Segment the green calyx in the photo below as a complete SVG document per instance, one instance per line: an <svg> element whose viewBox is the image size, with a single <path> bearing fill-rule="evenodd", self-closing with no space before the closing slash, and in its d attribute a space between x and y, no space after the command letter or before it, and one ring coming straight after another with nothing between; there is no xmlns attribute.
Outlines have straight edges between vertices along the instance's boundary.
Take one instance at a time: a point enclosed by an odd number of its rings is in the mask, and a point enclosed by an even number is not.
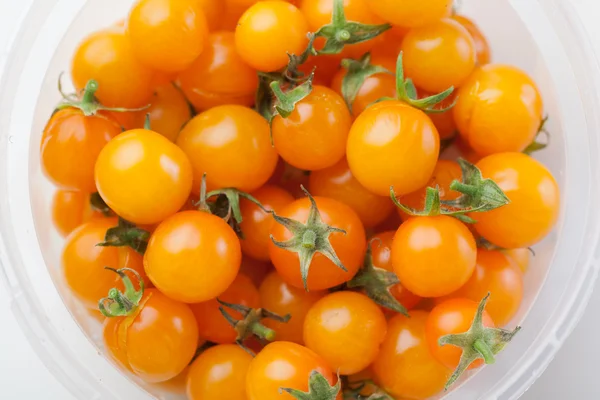
<svg viewBox="0 0 600 400"><path fill-rule="evenodd" d="M140 254L143 255L147 249L148 241L151 235L150 232L137 227L133 224L119 217L118 226L108 229L105 236L105 241L97 244L97 246L106 247L123 247L128 246Z"/></svg>
<svg viewBox="0 0 600 400"><path fill-rule="evenodd" d="M131 109L123 108L106 107L99 103L96 98L95 95L99 88L99 85L97 81L92 79L87 82L82 94L81 97L74 94L65 94L62 87L61 79L63 74L61 72L58 82L58 89L63 99L56 108L56 110L61 110L67 108L77 108L86 116L94 116L100 111L125 112L132 112L141 111L150 107L150 105L140 108Z"/></svg>
<svg viewBox="0 0 600 400"><path fill-rule="evenodd" d="M136 310L143 296L145 286L143 280L137 271L131 269L125 268L117 270L109 267L104 268L118 274L122 280L125 288L123 294L116 288L110 289L107 297L100 300L98 305L101 313L105 316L111 318L129 316ZM127 276L126 272L133 274L138 282L139 290L136 290L131 279Z"/></svg>
<svg viewBox="0 0 600 400"><path fill-rule="evenodd" d="M102 213L105 217L109 217L114 215L113 211L109 207L102 198L98 192L90 194L90 207L95 211Z"/></svg>
<svg viewBox="0 0 600 400"><path fill-rule="evenodd" d="M280 248L288 251L297 253L299 257L300 269L302 280L305 288L308 292L308 276L311 263L313 258L316 253L321 253L343 271L347 271L331 245L328 237L333 233L339 233L346 234L345 230L329 226L322 221L318 208L314 199L308 191L302 186L301 188L308 197L310 201L311 205L308 217L305 224L295 220L279 216L275 212L271 211L276 222L284 226L292 233L293 237L289 241L281 242L276 240L271 235L271 239L276 246Z"/></svg>
<svg viewBox="0 0 600 400"><path fill-rule="evenodd" d="M407 309L391 294L390 289L395 285L400 283L400 281L395 273L374 266L372 254L372 241L368 245L362 269L356 274L354 278L347 283L348 288L359 288L363 289L366 295L376 303L393 311L409 316Z"/></svg>
<svg viewBox="0 0 600 400"><path fill-rule="evenodd" d="M531 144L526 147L523 153L530 155L536 152L544 149L549 146L551 136L549 132L546 127L547 124L550 117L546 116L542 120L539 128L534 140ZM545 140L541 141L539 140L541 136L545 136Z"/></svg>
<svg viewBox="0 0 600 400"><path fill-rule="evenodd" d="M281 88L280 81L275 81L271 82L270 87L275 97L274 108L275 106L276 115L279 115L284 118L289 117L294 110L297 103L306 98L312 91L314 74L311 74L305 82L285 92Z"/></svg>
<svg viewBox="0 0 600 400"><path fill-rule="evenodd" d="M366 79L374 75L382 73L392 75L392 72L381 66L371 64L371 55L367 52L360 60L346 59L342 60L342 67L348 70L342 81L342 95L350 111L352 112L352 106L358 94Z"/></svg>
<svg viewBox="0 0 600 400"><path fill-rule="evenodd" d="M427 188L426 193L425 206L423 210L417 210L404 205L396 198L393 186L389 189L392 200L396 206L406 213L412 216L429 216L446 215L454 217L466 223L475 223L476 221L465 214L469 213L484 212L501 207L510 203L509 199L499 186L493 180L483 178L480 170L474 165L463 159L458 159L463 175L461 181L456 180L451 183L450 189L461 193L462 194L458 199L449 201L440 201L440 195L439 188Z"/></svg>
<svg viewBox="0 0 600 400"><path fill-rule="evenodd" d="M343 377L344 381L343 400L395 400L394 398L378 386L371 380L365 380L350 382L348 377ZM373 393L369 395L361 394L366 390L368 390Z"/></svg>
<svg viewBox="0 0 600 400"><path fill-rule="evenodd" d="M479 359L483 359L486 364L493 364L495 361L495 355L502 351L505 347L521 329L519 325L513 331L497 328L488 328L483 326L483 313L490 294L489 292L481 301L478 308L470 328L467 332L456 334L445 335L438 340L439 346L450 345L462 348L462 353L459 364L447 382L445 388L446 391L467 369L473 362Z"/></svg>
<svg viewBox="0 0 600 400"><path fill-rule="evenodd" d="M281 316L261 308L256 309L250 308L246 306L224 302L217 298L217 300L221 306L219 309L224 318L231 324L237 333L236 342L239 346L249 353L254 356L254 353L244 345L244 341L250 337L254 336L263 341L273 341L276 337L276 332L262 324L261 321L266 318L274 320L283 323L287 323L290 319L292 315ZM242 316L242 320L238 320L229 314L226 308L239 312Z"/></svg>
<svg viewBox="0 0 600 400"><path fill-rule="evenodd" d="M340 392L341 390L341 380L338 378L336 385L332 386L326 378L321 373L313 369L308 380L308 392L303 392L297 389L285 388L280 388L280 392L285 392L289 394L294 398L298 400L335 400Z"/></svg>

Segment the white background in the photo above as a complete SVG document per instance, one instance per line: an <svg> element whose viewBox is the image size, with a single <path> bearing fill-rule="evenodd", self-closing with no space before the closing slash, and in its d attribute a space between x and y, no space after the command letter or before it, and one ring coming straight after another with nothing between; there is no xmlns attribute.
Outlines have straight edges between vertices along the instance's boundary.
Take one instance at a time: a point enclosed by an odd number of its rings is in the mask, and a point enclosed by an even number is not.
<svg viewBox="0 0 600 400"><path fill-rule="evenodd" d="M560 351L553 362L535 385L522 398L526 400L534 400L541 399L556 400L568 398L581 399L600 399L600 375L597 361L600 357L600 290L596 290L587 311L579 325ZM11 312L6 306L8 299L0 286L0 398L4 400L31 399L58 400L73 400L73 398L45 368L31 348L22 334ZM5 62L6 46L32 0L0 0L0 72ZM600 55L600 0L571 0L580 12L580 16L595 45L598 55Z"/></svg>

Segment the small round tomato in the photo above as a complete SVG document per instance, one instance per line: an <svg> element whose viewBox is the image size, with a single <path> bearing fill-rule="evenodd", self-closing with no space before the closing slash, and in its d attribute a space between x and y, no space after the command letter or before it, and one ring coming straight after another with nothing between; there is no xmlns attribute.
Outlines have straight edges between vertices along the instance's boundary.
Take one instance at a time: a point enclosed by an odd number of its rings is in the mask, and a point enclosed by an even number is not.
<svg viewBox="0 0 600 400"><path fill-rule="evenodd" d="M199 58L186 70L179 75L179 82L182 89L196 110L200 112L219 105L234 104L250 106L254 103L256 90L258 86L258 78L255 70L243 61L236 51L234 34L232 32L220 31L211 34L208 38L207 48Z"/></svg>
<svg viewBox="0 0 600 400"><path fill-rule="evenodd" d="M297 288L288 284L281 278L277 272L273 271L265 278L259 288L260 300L262 307L279 315L291 315L291 319L286 323L279 322L271 319L262 320L264 325L276 331L276 340L293 342L304 345L303 332L304 323L306 315L311 307L320 299L325 295L325 291L315 291L307 292L306 290Z"/></svg>
<svg viewBox="0 0 600 400"><path fill-rule="evenodd" d="M127 268L137 271L147 283L142 261L142 256L128 247L104 247L96 245L104 242L107 230L118 225L116 218L95 219L81 226L72 232L66 240L61 257L62 274L65 282L71 293L75 295L87 309L97 309L99 300L105 296L111 288L116 287L122 289L122 282L117 275L104 269L105 265L114 269Z"/></svg>
<svg viewBox="0 0 600 400"><path fill-rule="evenodd" d="M471 232L463 223L454 218L446 216L412 218L402 224L397 231L392 244L392 262L395 272L404 286L413 293L423 297L440 297L451 293L463 286L471 276L475 268L477 251L475 241Z"/></svg>
<svg viewBox="0 0 600 400"><path fill-rule="evenodd" d="M409 31L404 38L402 45L404 67L405 73L408 77L412 78L416 86L435 93L443 91L452 86L459 87L469 76L475 67L476 59L475 43L466 28L456 21L449 19L444 19Z"/></svg>
<svg viewBox="0 0 600 400"><path fill-rule="evenodd" d="M241 262L241 249L237 236L225 221L218 217L202 211L184 211L176 214L162 222L156 229L150 239L144 258L145 269L150 279L161 292L174 299L188 303L197 303L212 299L220 295L231 285L238 273Z"/></svg>
<svg viewBox="0 0 600 400"><path fill-rule="evenodd" d="M528 247L542 240L553 228L557 221L560 207L560 190L551 172L538 161L522 153L501 153L485 157L476 164L481 171L483 177L491 179L496 182L510 200L509 204L491 211L471 215L477 222L474 226L477 232L486 239L497 246L508 249Z"/></svg>
<svg viewBox="0 0 600 400"><path fill-rule="evenodd" d="M288 54L294 54L299 55L306 49L308 41L307 37L308 27L306 19L300 10L293 5L282 1L260 1L248 8L241 17L235 31L235 39L237 51L243 60L257 70L268 72L275 71L286 66L289 61Z"/></svg>
<svg viewBox="0 0 600 400"><path fill-rule="evenodd" d="M450 368L456 368L461 357L462 351L460 347L449 345L440 346L438 340L445 335L462 333L467 332L470 328L478 309L478 303L471 300L460 298L448 300L434 307L427 319L425 337L432 355L441 363ZM495 327L494 321L484 309L482 321L484 327L493 328ZM470 364L469 369L473 369L482 366L484 362L481 358Z"/></svg>
<svg viewBox="0 0 600 400"><path fill-rule="evenodd" d="M488 64L491 60L491 50L490 45L487 39L475 22L465 16L456 14L451 17L465 27L474 40L477 58L477 65L483 65Z"/></svg>
<svg viewBox="0 0 600 400"><path fill-rule="evenodd" d="M208 33L208 25L204 14L198 0L137 0L130 12L127 22L127 31L135 56L147 66L155 70L167 72L178 72L187 68L202 53Z"/></svg>
<svg viewBox="0 0 600 400"><path fill-rule="evenodd" d="M401 47L402 41L409 29L396 26L394 26L390 29L382 34L380 42L374 46L370 53L373 58L387 58L396 61L401 51ZM395 71L395 63L391 70L391 71Z"/></svg>
<svg viewBox="0 0 600 400"><path fill-rule="evenodd" d="M179 135L177 142L178 146L187 154L192 163L194 174L193 192L199 192L203 175L206 173L207 186L209 190L221 188L233 187L246 192L251 192L261 187L270 177L275 169L278 159L277 153L272 147L269 135L269 126L266 120L253 110L237 105L227 105L213 108L198 115L189 122Z"/></svg>
<svg viewBox="0 0 600 400"><path fill-rule="evenodd" d="M320 253L315 254L310 264L307 283L307 290L321 290L330 288L348 281L355 275L362 263L366 241L364 228L359 218L353 210L344 204L332 199L316 196L315 201L323 223L336 228L342 229L347 233L334 232L329 235L329 240L332 247L347 271L343 270L337 266L324 255ZM288 283L299 288L304 288L301 272L299 255L277 246L271 241L269 249L272 262L283 279ZM312 203L307 197L295 201L283 209L278 216L295 220L303 224L307 222ZM272 225L271 234L276 241L284 242L292 238L293 234L283 225L277 223Z"/></svg>
<svg viewBox="0 0 600 400"><path fill-rule="evenodd" d="M270 262L265 262L259 261L249 257L243 257L240 268L239 273L245 275L251 279L255 286L260 286L267 274L273 271L273 267Z"/></svg>
<svg viewBox="0 0 600 400"><path fill-rule="evenodd" d="M304 339L306 346L324 358L333 369L344 375L353 374L359 372L371 364L377 356L380 346L386 335L387 324L383 312L378 305L366 296L355 292L343 291L330 294L315 303L306 316L304 324Z"/></svg>
<svg viewBox="0 0 600 400"><path fill-rule="evenodd" d="M503 253L507 255L511 259L515 262L523 273L527 272L531 261L532 251L528 248L518 248L514 249L504 250Z"/></svg>
<svg viewBox="0 0 600 400"><path fill-rule="evenodd" d="M353 115L358 116L368 107L384 97L396 98L396 78L394 74L381 73L377 73L366 78L355 97L352 106ZM371 64L384 67L391 72L395 71L395 66L396 62L394 58L388 57L377 57L375 56L371 58ZM343 80L347 74L347 70L343 68L338 70L333 79L332 87L338 94L342 95L342 90Z"/></svg>
<svg viewBox="0 0 600 400"><path fill-rule="evenodd" d="M101 151L113 137L121 133L121 128L113 119L99 115L93 116L86 116L79 110L75 108L66 108L55 113L46 126L42 136L40 154L42 171L56 185L64 189L77 190L89 193L97 191L94 179L94 169L97 158Z"/></svg>
<svg viewBox="0 0 600 400"><path fill-rule="evenodd" d="M440 200L445 201L455 200L460 196L460 192L450 191L450 186L453 181L462 179L462 171L458 163L454 161L444 160L439 160L437 163L430 181L422 188L412 193L402 196L400 200L403 205L419 210L424 210L427 187L438 188L440 195ZM403 220L407 220L411 217L398 208L399 213Z"/></svg>
<svg viewBox="0 0 600 400"><path fill-rule="evenodd" d="M269 252L270 234L271 228L274 222L272 215L266 212L256 204L246 199L241 199L240 208L243 221L240 226L245 238L241 241L241 246L243 254L258 260L265 261L270 261ZM265 209L277 212L294 201L293 196L284 190L276 186L266 185L251 194L252 196L260 202Z"/></svg>
<svg viewBox="0 0 600 400"><path fill-rule="evenodd" d="M335 384L335 377L329 365L319 356L311 350L295 343L287 342L273 342L265 347L251 362L246 378L246 394L248 400L279 400L283 398L293 398L289 395L281 393L280 388L290 388L308 392L308 382L312 371L317 371L325 377L331 384Z"/></svg>
<svg viewBox="0 0 600 400"><path fill-rule="evenodd" d="M393 272L392 257L392 249L393 239L396 231L386 231L373 236L374 241L371 243L372 251L373 265L378 268ZM390 288L392 294L408 311L414 308L421 302L422 298L409 291L400 283Z"/></svg>
<svg viewBox="0 0 600 400"><path fill-rule="evenodd" d="M351 172L345 159L343 159L335 165L331 167L311 173L309 180L309 190L313 195L331 198L341 202L351 207L357 214L363 223L365 227L373 227L384 221L391 213L394 207L389 197L378 196L370 192L361 185L354 177Z"/></svg>
<svg viewBox="0 0 600 400"><path fill-rule="evenodd" d="M389 320L387 334L381 346L379 354L373 364L374 380L388 393L399 398L424 399L437 394L443 389L446 381L450 376L451 371L441 364L431 355L425 338L426 324L428 313L424 311L412 311L409 319L400 313Z"/></svg>
<svg viewBox="0 0 600 400"><path fill-rule="evenodd" d="M135 113L134 122L135 129L144 127L146 116L150 114L150 126L152 130L162 135L174 143L184 125L192 118L189 106L185 97L181 91L170 83L155 89L155 94L151 101L151 107L145 110Z"/></svg>
<svg viewBox="0 0 600 400"><path fill-rule="evenodd" d="M231 325L220 312L221 305L216 298L204 302L190 305L190 306L196 317L199 333L202 338L215 343L222 344L234 343L237 337L237 333ZM260 298L257 288L247 276L239 274L227 289L218 296L219 300L232 304L240 305L255 309L260 307ZM227 309L227 312L236 319L241 320L242 316L239 312Z"/></svg>
<svg viewBox="0 0 600 400"><path fill-rule="evenodd" d="M201 354L191 365L187 378L187 398L190 400L246 400L245 386L240 382L245 382L249 366L253 358L250 354L237 345L219 345L208 349Z"/></svg>
<svg viewBox="0 0 600 400"><path fill-rule="evenodd" d="M352 173L363 186L372 192L381 196L389 196L392 185L397 195L404 195L417 190L427 184L435 168L440 148L439 136L435 127L429 118L424 112L408 106L399 101L385 101L366 109L355 121L350 131L347 146L347 159Z"/></svg>
<svg viewBox="0 0 600 400"><path fill-rule="evenodd" d="M113 359L146 382L153 383L168 381L181 373L188 365L192 359L197 349L199 338L194 316L189 307L185 304L177 302L165 296L159 291L155 289L147 289L142 298L138 309L134 311L132 315L125 317L107 318L104 325L103 336L105 347ZM105 274L111 274L111 271L104 271Z"/></svg>
<svg viewBox="0 0 600 400"><path fill-rule="evenodd" d="M95 166L95 183L102 198L110 208L120 216L131 222L138 224L154 224L160 222L181 209L188 199L192 188L192 167L184 152L163 136L155 132L143 129L136 129L120 134L112 140L102 149Z"/></svg>
<svg viewBox="0 0 600 400"><path fill-rule="evenodd" d="M147 106L150 102L153 89L151 82L153 78L153 71L141 64L133 54L133 49L123 27L113 27L94 33L83 40L75 52L71 67L72 80L77 90L82 90L90 79L98 81L99 88L95 95L103 105L109 107L122 107L131 108Z"/></svg>
<svg viewBox="0 0 600 400"><path fill-rule="evenodd" d="M330 167L343 158L346 150L346 143L351 124L351 117L343 98L332 90L322 86L314 86L312 92L304 99L297 103L293 112L286 119L277 114L272 123L272 134L275 147L280 156L288 163L300 169L313 171Z"/></svg>
<svg viewBox="0 0 600 400"><path fill-rule="evenodd" d="M220 28L222 21L222 17L226 10L226 1L222 0L196 0L205 17L207 24L208 28L211 32L216 30Z"/></svg>
<svg viewBox="0 0 600 400"><path fill-rule="evenodd" d="M487 293L491 293L486 310L498 326L504 326L516 315L522 302L523 296L523 273L514 261L499 251L491 251L479 248L477 255L477 263L474 272L469 281L457 291L447 297L452 298L464 298L477 302L485 297Z"/></svg>
<svg viewBox="0 0 600 400"><path fill-rule="evenodd" d="M386 21L401 27L416 27L432 23L451 14L453 2L448 0L429 0L425 2L421 0L365 0L372 11L374 13Z"/></svg>
<svg viewBox="0 0 600 400"><path fill-rule="evenodd" d="M460 134L470 147L482 156L508 151L521 152L533 141L540 126L543 115L543 101L535 82L524 72L515 67L496 64L489 64L478 68L460 88L456 105L453 109L454 118Z"/></svg>
<svg viewBox="0 0 600 400"><path fill-rule="evenodd" d="M65 237L82 224L96 218L102 218L102 214L92 209L90 205L90 195L87 193L76 191L57 190L53 196L52 205L52 219L55 227L61 236Z"/></svg>

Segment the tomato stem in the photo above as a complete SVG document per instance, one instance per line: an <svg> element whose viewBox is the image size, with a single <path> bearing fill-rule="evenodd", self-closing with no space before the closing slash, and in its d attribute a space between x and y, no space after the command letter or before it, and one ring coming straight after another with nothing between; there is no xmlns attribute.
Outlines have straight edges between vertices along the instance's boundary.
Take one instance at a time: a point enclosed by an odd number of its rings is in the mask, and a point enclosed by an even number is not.
<svg viewBox="0 0 600 400"><path fill-rule="evenodd" d="M150 232L137 227L134 224L127 221L119 217L118 226L108 229L105 236L104 242L96 244L97 246L104 247L123 247L128 246L140 254L143 255L147 249L148 241L150 237Z"/></svg>
<svg viewBox="0 0 600 400"><path fill-rule="evenodd" d="M473 346L481 355L483 358L486 364L494 364L495 362L495 358L493 353L486 343L481 339L477 339L479 340L476 340Z"/></svg>
<svg viewBox="0 0 600 400"><path fill-rule="evenodd" d="M341 391L341 380L338 374L337 382L333 387L329 382L319 371L313 369L308 380L308 392L303 392L297 389L289 388L280 388L280 390L289 394L294 398L298 400L335 400Z"/></svg>
<svg viewBox="0 0 600 400"><path fill-rule="evenodd" d="M122 281L125 289L122 294L117 288L110 289L107 297L100 300L98 304L100 312L105 316L109 318L127 316L136 310L142 298L145 287L143 280L137 271L131 269L125 268L117 270L106 266L105 269L118 274ZM127 276L126 272L130 272L136 277L140 290L136 290L131 279Z"/></svg>
<svg viewBox="0 0 600 400"><path fill-rule="evenodd" d="M347 72L342 81L342 95L351 113L355 99L367 78L381 73L393 75L394 73L381 66L371 64L371 57L370 53L366 53L360 60L346 59L342 60L341 65Z"/></svg>
<svg viewBox="0 0 600 400"><path fill-rule="evenodd" d="M99 86L97 81L93 80L89 80L86 85L84 91L82 98L81 105L83 107L88 107L93 105L96 101L95 94L97 91Z"/></svg>

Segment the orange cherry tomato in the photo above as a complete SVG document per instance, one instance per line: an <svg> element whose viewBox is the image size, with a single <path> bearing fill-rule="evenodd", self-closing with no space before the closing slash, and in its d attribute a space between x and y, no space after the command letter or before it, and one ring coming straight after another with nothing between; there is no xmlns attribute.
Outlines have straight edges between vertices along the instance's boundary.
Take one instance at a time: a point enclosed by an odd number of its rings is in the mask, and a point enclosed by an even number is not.
<svg viewBox="0 0 600 400"><path fill-rule="evenodd" d="M380 73L371 76L365 79L352 104L352 109L353 115L358 116L368 107L384 97L396 98L396 79L394 74ZM371 64L381 66L394 73L396 60L390 57L373 56L371 59ZM332 87L338 94L342 95L342 90L343 80L347 74L347 70L343 68L338 70L333 79Z"/></svg>
<svg viewBox="0 0 600 400"><path fill-rule="evenodd" d="M188 303L197 303L212 299L220 295L231 285L238 273L241 262L241 250L238 238L224 220L208 213L200 211L185 211L176 214L162 222L156 229L150 239L144 259L145 269L150 279L161 292L174 299Z"/></svg>
<svg viewBox="0 0 600 400"><path fill-rule="evenodd" d="M251 279L255 286L260 286L267 274L273 271L273 267L270 262L265 262L259 261L249 257L243 257L239 273L245 275Z"/></svg>
<svg viewBox="0 0 600 400"><path fill-rule="evenodd" d="M557 221L560 207L560 190L550 171L538 161L522 153L501 153L486 157L477 163L477 167L481 170L483 177L493 179L510 199L510 204L488 212L471 215L477 222L474 226L477 232L486 239L497 246L508 249L528 247L542 240L553 228Z"/></svg>
<svg viewBox="0 0 600 400"><path fill-rule="evenodd" d="M387 325L383 312L378 305L366 296L355 292L343 291L327 295L316 303L309 310L304 323L304 339L306 346L324 358L333 369L344 375L357 373L370 365L378 354L380 345L385 338Z"/></svg>
<svg viewBox="0 0 600 400"><path fill-rule="evenodd" d="M112 287L123 289L123 285L118 275L106 270L106 266L117 269L128 268L137 271L144 279L148 283L143 267L141 255L127 247L102 247L97 245L104 242L107 230L117 225L116 218L94 219L74 230L67 238L62 253L61 261L63 277L71 293L75 295L87 309L98 309L98 301L105 296Z"/></svg>
<svg viewBox="0 0 600 400"><path fill-rule="evenodd" d="M120 134L112 140L102 149L95 166L95 180L98 191L108 206L120 216L136 224L156 224L178 211L188 200L192 185L192 167L184 152L163 136L155 132L143 129L136 129Z"/></svg>
<svg viewBox="0 0 600 400"><path fill-rule="evenodd" d="M317 170L326 168L335 164L344 157L346 149L346 143L351 124L351 117L342 97L330 89L322 86L314 86L312 92L304 99L297 103L293 112L286 119L277 114L272 123L272 134L275 147L280 156L288 163L303 170Z"/></svg>
<svg viewBox="0 0 600 400"><path fill-rule="evenodd" d="M390 319L388 323L387 335L383 342L378 356L373 364L374 380L388 393L398 398L425 399L437 394L443 389L446 381L450 376L451 371L437 361L430 352L425 336L428 313L424 311L412 311L410 318L399 314Z"/></svg>
<svg viewBox="0 0 600 400"><path fill-rule="evenodd" d="M274 222L272 215L266 212L257 205L247 199L242 199L240 203L240 208L243 220L240 226L244 235L244 239L240 241L243 254L258 260L265 261L270 261L269 251L270 235L271 227ZM266 185L251 194L262 204L265 209L277 212L294 201L293 196L284 190L276 186Z"/></svg>
<svg viewBox="0 0 600 400"><path fill-rule="evenodd" d="M351 172L345 159L343 159L335 165L331 167L311 173L309 180L309 190L313 195L331 198L341 202L351 207L357 214L363 223L365 227L373 227L384 221L391 213L394 207L389 197L378 196L370 192L361 185L354 177Z"/></svg>
<svg viewBox="0 0 600 400"><path fill-rule="evenodd" d="M275 71L286 66L289 61L288 54L300 54L306 49L308 42L307 36L308 30L308 24L302 12L293 5L282 1L261 1L251 5L241 17L235 31L235 39L237 51L243 60L255 69L267 72Z"/></svg>
<svg viewBox="0 0 600 400"><path fill-rule="evenodd" d="M378 268L393 272L392 257L392 249L393 239L396 232L395 230L393 231L388 231L376 234L372 237L379 240L372 241L372 249L373 265ZM393 296L408 310L410 310L414 308L421 302L422 298L409 291L400 283L390 288L390 290Z"/></svg>
<svg viewBox="0 0 600 400"><path fill-rule="evenodd" d="M94 167L99 154L111 139L122 132L120 126L112 119L100 115L86 117L80 110L73 108L66 108L55 113L46 126L42 136L40 153L42 170L51 181L58 186L65 189L78 190L89 193L97 191L94 179Z"/></svg>
<svg viewBox="0 0 600 400"><path fill-rule="evenodd" d="M244 384L249 366L253 358L251 355L237 345L220 345L208 349L201 354L193 363L187 376L187 398L190 400L247 400Z"/></svg>
<svg viewBox="0 0 600 400"><path fill-rule="evenodd" d="M308 381L312 371L318 371L333 385L336 381L330 366L319 356L311 350L295 343L287 342L273 342L265 347L251 362L246 377L246 394L248 400L269 400L292 399L291 395L280 392L280 388L292 388L308 393Z"/></svg>
<svg viewBox="0 0 600 400"><path fill-rule="evenodd" d="M460 134L470 147L482 156L509 151L521 152L533 141L542 121L543 113L543 102L539 91L533 80L524 72L514 67L496 64L489 64L478 68L460 88L456 105L453 109L454 118Z"/></svg>
<svg viewBox="0 0 600 400"><path fill-rule="evenodd" d="M489 43L487 39L475 22L465 16L461 15L454 15L451 17L465 27L470 34L474 40L477 57L477 65L483 65L488 64L491 60L491 51Z"/></svg>
<svg viewBox="0 0 600 400"><path fill-rule="evenodd" d="M220 344L234 343L238 334L231 325L220 312L220 303L215 298L204 302L190 305L197 321L200 337L212 342ZM233 304L237 304L251 308L260 308L260 298L257 288L247 276L239 274L227 289L218 296L219 300ZM242 316L239 312L227 309L227 312L236 319L241 320Z"/></svg>
<svg viewBox="0 0 600 400"><path fill-rule="evenodd" d="M208 38L208 44L202 55L186 70L179 75L179 82L182 89L196 110L200 112L219 105L234 104L250 106L254 103L256 90L258 86L258 78L255 70L243 61L236 51L234 33L225 31L220 31L211 34Z"/></svg>
<svg viewBox="0 0 600 400"><path fill-rule="evenodd" d="M347 234L337 233L330 234L329 239L331 245L348 272L342 270L322 254L318 253L313 257L307 282L308 290L321 290L330 288L348 281L355 275L362 263L366 241L364 228L359 218L351 208L335 200L322 197L315 197L316 202L322 221L330 226L345 230ZM278 247L271 242L269 248L271 260L282 278L289 284L299 288L305 288L302 279L298 254ZM278 215L282 217L289 218L306 224L311 204L308 198L303 198L295 201L283 209ZM283 242L290 239L294 236L282 225L277 223L272 225L271 234L276 241Z"/></svg>
<svg viewBox="0 0 600 400"><path fill-rule="evenodd" d="M436 127L440 136L440 139L450 139L457 136L457 130L453 114L452 109L446 110L448 111L437 113L429 113L428 115ZM450 107L455 101L457 92L456 89L453 93L441 102L434 106L435 109L442 109ZM433 94L418 89L419 97L424 98L432 95Z"/></svg>
<svg viewBox="0 0 600 400"><path fill-rule="evenodd" d="M96 218L102 218L102 213L92 210L90 203L90 194L76 191L57 190L53 196L52 205L52 219L55 227L61 236L65 237L82 224Z"/></svg>
<svg viewBox="0 0 600 400"><path fill-rule="evenodd" d="M223 14L225 14L226 10L226 1L222 0L196 0L205 17L207 24L208 28L211 32L215 31L221 27Z"/></svg>
<svg viewBox="0 0 600 400"><path fill-rule="evenodd" d="M123 27L112 27L92 34L83 40L75 52L71 68L72 80L77 90L82 90L90 79L97 80L99 88L95 95L103 105L109 107L123 107L127 108L144 107L150 103L153 89L151 82L153 78L153 71L141 64L133 54L133 49Z"/></svg>
<svg viewBox="0 0 600 400"><path fill-rule="evenodd" d="M150 115L150 125L152 130L162 135L174 143L184 125L192 118L190 108L185 97L182 92L171 83L155 88L155 93L152 99L151 107L145 110L135 113L134 122L135 128L143 128L148 114Z"/></svg>
<svg viewBox="0 0 600 400"><path fill-rule="evenodd" d="M532 251L528 248L519 248L515 249L511 249L502 251L505 254L515 262L523 273L527 272L531 261Z"/></svg>
<svg viewBox="0 0 600 400"><path fill-rule="evenodd" d="M413 192L427 184L434 170L439 153L439 136L434 125L424 112L408 106L398 101L385 101L368 108L355 120L348 137L347 152L348 163L355 178L366 188L372 192L381 196L390 196L390 186L394 186L395 194L402 195Z"/></svg>
<svg viewBox="0 0 600 400"><path fill-rule="evenodd" d="M199 338L194 316L189 307L185 304L177 302L165 296L159 291L155 289L147 289L144 294L139 307L132 315L127 317L107 318L104 325L103 337L105 346L111 357L145 381L150 383L154 383L167 381L179 375L189 364L197 349ZM104 274L112 274L108 270Z"/></svg>
<svg viewBox="0 0 600 400"><path fill-rule="evenodd" d="M412 193L402 196L400 200L402 204L417 210L423 210L425 205L426 191L428 187L439 188L440 198L443 202L457 199L461 194L458 192L450 190L450 186L453 181L462 179L462 171L458 163L454 161L444 160L439 160L437 163L430 181L422 188ZM404 221L412 217L398 209L399 214Z"/></svg>
<svg viewBox="0 0 600 400"><path fill-rule="evenodd" d="M227 105L213 108L200 114L191 120L182 131L178 137L177 144L188 156L192 163L194 174L194 182L193 189L194 193L199 193L202 177L205 172L208 190L220 188L233 187L246 192L251 192L261 187L271 176L277 164L278 157L270 142L268 122L253 110L238 105Z"/></svg>
<svg viewBox="0 0 600 400"><path fill-rule="evenodd" d="M428 24L450 15L452 8L453 2L448 0L430 0L426 2L419 0L365 0L371 11L386 21L401 27L416 27Z"/></svg>
<svg viewBox="0 0 600 400"><path fill-rule="evenodd" d="M373 48L370 53L373 58L385 58L394 60L394 65L391 71L395 71L395 63L401 51L402 41L409 29L397 26L393 26L392 28L381 35L381 40Z"/></svg>
<svg viewBox="0 0 600 400"><path fill-rule="evenodd" d="M297 288L288 284L281 278L275 270L266 276L259 288L261 306L266 309L279 315L291 315L291 319L287 323L283 323L270 319L265 319L262 323L266 326L276 331L276 340L293 342L304 345L303 330L305 318L310 308L327 293L323 291L312 291L308 292L303 289Z"/></svg>
<svg viewBox="0 0 600 400"><path fill-rule="evenodd" d="M478 302L489 293L491 294L486 307L487 312L498 326L504 326L516 315L522 302L523 296L523 273L515 262L506 255L499 251L491 251L479 248L477 255L477 263L473 274L468 282L457 291L446 297L451 298L463 298ZM444 301L443 297L438 303Z"/></svg>
<svg viewBox="0 0 600 400"><path fill-rule="evenodd" d="M440 297L451 293L463 286L470 278L475 268L477 251L475 241L472 234L464 224L456 219L446 216L426 217L412 218L402 224L397 231L392 244L392 262L395 272L404 286L413 293L423 297Z"/></svg>
<svg viewBox="0 0 600 400"><path fill-rule="evenodd" d="M127 22L127 31L135 56L147 66L155 70L167 72L178 72L187 68L203 52L208 31L208 23L198 0L137 0L130 12Z"/></svg>
<svg viewBox="0 0 600 400"><path fill-rule="evenodd" d="M456 368L459 362L462 353L462 349L451 345L439 346L438 341L442 336L467 332L470 328L478 308L478 303L471 300L460 298L456 298L444 302L436 306L431 312L427 320L425 337L432 355L441 363L450 368ZM483 326L490 328L495 327L494 321L484 309L483 316ZM483 359L478 359L469 365L469 369L474 369L483 365Z"/></svg>
<svg viewBox="0 0 600 400"><path fill-rule="evenodd" d="M456 21L449 19L444 19L409 31L404 38L402 45L404 67L405 73L408 77L412 78L416 86L435 93L443 91L452 86L459 87L469 76L475 67L476 59L475 43L466 28Z"/></svg>

